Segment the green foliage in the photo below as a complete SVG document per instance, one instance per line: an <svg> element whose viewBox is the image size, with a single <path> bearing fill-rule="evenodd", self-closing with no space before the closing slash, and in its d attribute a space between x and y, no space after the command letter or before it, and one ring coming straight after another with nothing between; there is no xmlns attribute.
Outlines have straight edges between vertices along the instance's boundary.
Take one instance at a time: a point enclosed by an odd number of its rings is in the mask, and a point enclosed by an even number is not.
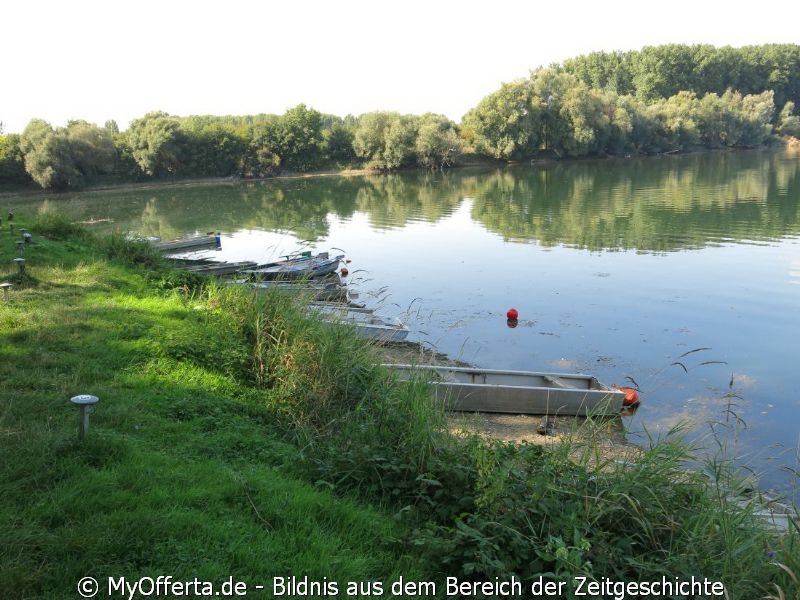
<svg viewBox="0 0 800 600"><path fill-rule="evenodd" d="M354 134L353 145L356 156L366 161L368 167L384 170L390 170L417 165L427 168L437 168L451 165L464 147L452 121L443 116L429 113L422 116L404 115L392 112L374 112L365 114L360 117Z"/></svg>
<svg viewBox="0 0 800 600"><path fill-rule="evenodd" d="M277 117L259 118L251 127L251 131L249 135L249 143L242 159L240 170L241 174L246 177L266 177L276 174L281 164L281 158L277 151L276 144L274 140Z"/></svg>
<svg viewBox="0 0 800 600"><path fill-rule="evenodd" d="M798 138L800 137L800 116L794 114L795 106L793 102L787 102L781 111L778 122L778 130L781 135L792 136Z"/></svg>
<svg viewBox="0 0 800 600"><path fill-rule="evenodd" d="M132 239L118 233L114 233L101 241L101 246L109 259L120 261L131 266L141 266L152 269L163 265L163 258L161 252L155 248L155 246L146 240L140 239Z"/></svg>
<svg viewBox="0 0 800 600"><path fill-rule="evenodd" d="M88 239L92 237L86 229L69 221L60 213L54 210L41 210L37 215L33 225L33 229L37 234L52 240L83 239Z"/></svg>
<svg viewBox="0 0 800 600"><path fill-rule="evenodd" d="M511 83L503 84L498 91L486 97L473 109L465 115L463 126L467 140L471 142L477 152L499 159L516 159L531 153L538 145L540 128L542 123L542 107L533 103L533 91L530 81L522 80Z"/></svg>
<svg viewBox="0 0 800 600"><path fill-rule="evenodd" d="M20 139L20 147L25 157L25 169L32 179L44 189L65 189L77 183L78 173L69 155L68 140L64 130L55 130L45 121L34 119L26 127Z"/></svg>
<svg viewBox="0 0 800 600"><path fill-rule="evenodd" d="M46 121L34 119L27 126L20 139L20 149L24 155L25 168L30 177L43 188L61 190L81 187L98 175L111 172L113 168L116 152L111 135L106 129L99 128L84 121L71 121L66 128L53 129Z"/></svg>
<svg viewBox="0 0 800 600"><path fill-rule="evenodd" d="M386 170L396 169L411 164L416 133L416 118L394 112L374 112L365 114L360 117L355 131L353 145L356 156L365 160L369 167Z"/></svg>
<svg viewBox="0 0 800 600"><path fill-rule="evenodd" d="M290 109L278 120L272 133L275 151L281 158L282 164L293 171L305 172L319 167L322 162L323 139L322 132L322 114L315 110L307 108L303 103Z"/></svg>
<svg viewBox="0 0 800 600"><path fill-rule="evenodd" d="M453 164L457 156L463 149L463 144L451 121L444 116L428 113L420 118L414 149L419 165L428 168L443 168Z"/></svg>
<svg viewBox="0 0 800 600"><path fill-rule="evenodd" d="M193 176L201 176L224 177L239 174L241 159L246 147L246 139L237 124L233 120L214 117L202 117L194 116L180 119L180 128L184 135L180 173Z"/></svg>
<svg viewBox="0 0 800 600"><path fill-rule="evenodd" d="M107 174L113 170L116 151L111 132L106 128L101 128L81 120L68 122L67 135L69 140L70 154L76 168L83 178L90 180L101 174Z"/></svg>
<svg viewBox="0 0 800 600"><path fill-rule="evenodd" d="M24 155L20 147L20 136L15 134L4 135L0 134L0 183L11 183L20 184L32 181L25 169Z"/></svg>
<svg viewBox="0 0 800 600"><path fill-rule="evenodd" d="M646 47L638 51L608 53L597 52L573 58L564 62L564 69L582 80L588 86L622 95L635 95L649 103L675 95L680 91L694 92L699 98L711 93L720 96L730 88L744 95L756 94L770 90L774 91L776 105L783 106L787 101L800 102L800 89L796 86L800 73L800 46L793 44L770 44L737 48L726 47L718 48L708 45L690 45L670 44Z"/></svg>
<svg viewBox="0 0 800 600"><path fill-rule="evenodd" d="M180 129L179 120L163 112L152 112L139 119L133 120L125 134L126 144L130 147L132 156L136 163L144 174L150 176L161 176L175 174L178 170L181 162L184 137Z"/></svg>
<svg viewBox="0 0 800 600"><path fill-rule="evenodd" d="M529 79L506 84L482 100L464 119L462 135L478 152L494 158L517 159L535 155L542 150L560 156L578 157L611 154L674 152L701 148L754 147L768 143L773 131L774 105L782 106L800 94L794 83L800 78L800 47L793 45L772 45L734 49L707 46L666 45L644 48L638 52L594 53L565 61L563 67L556 65L534 71Z"/></svg>
<svg viewBox="0 0 800 600"><path fill-rule="evenodd" d="M342 119L331 117L328 124L322 131L322 148L325 159L339 165L352 163L356 157L353 147L354 135L354 124L348 124Z"/></svg>

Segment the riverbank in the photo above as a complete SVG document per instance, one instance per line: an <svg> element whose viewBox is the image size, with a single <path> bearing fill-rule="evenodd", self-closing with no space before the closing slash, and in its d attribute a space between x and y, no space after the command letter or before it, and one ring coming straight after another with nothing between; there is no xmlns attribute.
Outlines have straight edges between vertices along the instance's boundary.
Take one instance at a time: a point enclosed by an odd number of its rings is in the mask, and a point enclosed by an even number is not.
<svg viewBox="0 0 800 600"><path fill-rule="evenodd" d="M387 172L379 169L346 167L341 169L326 169L309 172L286 172L260 178L245 178L237 176L215 177L163 178L141 181L122 182L118 181L99 181L78 190L69 190L73 192L89 192L141 190L169 187L202 187L274 181L311 179L315 178L368 176L386 174ZM0 198L27 197L41 195L50 195L57 197L69 192L44 190L32 183L26 187L15 186L11 189L4 189L0 185ZM474 155L464 157L461 163L447 168L452 169L475 167L494 167L507 165L508 163ZM419 167L392 171L391 173L420 171Z"/></svg>
<svg viewBox="0 0 800 600"><path fill-rule="evenodd" d="M257 182L334 177L368 176L386 174L387 171L371 168L346 167L338 169L326 169L310 172L285 172L261 178L243 178L239 176L187 178L178 179L162 178L144 181L116 182L96 182L73 192L92 192L137 190L172 186L179 187L199 187L225 185L236 185L246 182ZM446 170L479 167L501 168L506 166L522 164L539 167L544 167L556 164L582 163L596 161L613 160L623 158L618 156L569 159L543 152L536 156L520 161L505 161L475 154L462 154L454 165L449 166ZM57 196L66 192L43 190L31 182L30 186L16 186L7 190L0 184L0 198L26 197L40 195L50 195ZM800 148L800 140L790 136L780 138L780 142L788 152L797 152ZM735 148L722 150L707 150L702 153L723 152L736 152ZM415 171L420 171L419 167L391 171L393 173Z"/></svg>
<svg viewBox="0 0 800 600"><path fill-rule="evenodd" d="M798 574L797 536L781 537L763 529L751 508L737 506L718 492L725 481L721 464L715 480L685 471L689 450L674 436L644 449L634 466L600 458L592 447L565 443L546 448L451 433L445 415L432 406L425 389L398 384L376 365L382 357L346 329L319 326L279 294L256 296L164 268L148 245L118 237L98 238L49 214L19 215L14 220L34 234L24 277L5 260L0 279L14 284L7 303L0 304L0 442L2 446L0 519L10 526L0 530L0 595L4 598L73 597L78 580L127 577L131 581L166 573L177 580L240 581L255 585L290 576L339 583L341 596L347 582L442 581L445 576L478 581L514 576L527 583L546 572L555 580L610 576L629 581L700 576L723 582L730 598L752 598L774 593L776 583L790 597L799 590L779 563ZM68 399L84 392L99 397L85 441L78 441L78 412ZM0 238L2 256L14 255L14 239Z"/></svg>

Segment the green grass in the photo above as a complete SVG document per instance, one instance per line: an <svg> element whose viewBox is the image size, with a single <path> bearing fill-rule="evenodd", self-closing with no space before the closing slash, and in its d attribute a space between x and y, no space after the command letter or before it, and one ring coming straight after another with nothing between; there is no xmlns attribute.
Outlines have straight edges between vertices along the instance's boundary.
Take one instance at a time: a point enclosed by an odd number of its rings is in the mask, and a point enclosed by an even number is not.
<svg viewBox="0 0 800 600"><path fill-rule="evenodd" d="M141 248L127 254L118 241L92 240L78 230L46 237L50 230L31 224L36 241L26 249L28 278L11 289L11 303L0 306L0 441L3 458L0 470L0 598L73 598L81 576L136 578L168 573L179 579L199 578L222 582L228 577L265 584L273 574L360 580L364 578L392 579L401 567L414 574L417 566L394 551L391 541L399 535L397 524L383 511L332 494L296 477L300 453L274 425L274 415L247 384L250 365L244 336L237 336L228 314L197 290L164 289L163 278L126 262L142 258ZM77 412L68 399L81 392L99 396L85 444L77 439ZM14 250L8 234L0 242ZM14 279L10 268L5 279Z"/></svg>
<svg viewBox="0 0 800 600"><path fill-rule="evenodd" d="M476 581L516 576L528 584L542 574L558 582L581 576L629 581L698 576L724 582L729 598L800 597L798 531L781 538L759 526L750 509L737 506L722 491L729 464L710 464L710 476L685 468L693 453L676 432L645 450L635 464L620 464L589 448L565 445L553 450L448 435L442 411L431 405L424 383L401 384L379 367L376 352L348 330L311 322L291 300L278 294L255 295L168 270L146 245L116 236L100 240L50 214L29 217L34 242L26 249L27 275L13 273L14 238L0 236L0 279L15 282L10 303L0 306L0 598L75 598L81 577L171 577L222 582L230 578L264 586L275 576L337 581L344 598L344 582L414 580L443 583L445 575ZM81 392L99 396L86 441L77 440L78 415L68 398Z"/></svg>

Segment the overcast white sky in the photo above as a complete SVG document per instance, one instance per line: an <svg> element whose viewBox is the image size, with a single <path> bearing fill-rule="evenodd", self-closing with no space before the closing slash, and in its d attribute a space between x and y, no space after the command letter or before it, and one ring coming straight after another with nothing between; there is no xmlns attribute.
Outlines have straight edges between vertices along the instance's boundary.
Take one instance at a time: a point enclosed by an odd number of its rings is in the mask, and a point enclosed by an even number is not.
<svg viewBox="0 0 800 600"><path fill-rule="evenodd" d="M115 119L121 128L151 110L162 110L174 115L282 113L299 102L322 112L343 116L378 110L394 110L407 113L439 112L458 122L465 113L504 82L527 76L530 70L592 51L637 50L647 45L675 43L742 46L769 43L800 43L800 2L793 0L741 4L701 0L629 1L625 0L527 1L502 0L463 2L428 0L288 0L277 2L249 0L135 0L9 0L0 7L0 116L6 133L20 133L32 117L45 119L56 127L78 118L102 125L108 119Z"/></svg>

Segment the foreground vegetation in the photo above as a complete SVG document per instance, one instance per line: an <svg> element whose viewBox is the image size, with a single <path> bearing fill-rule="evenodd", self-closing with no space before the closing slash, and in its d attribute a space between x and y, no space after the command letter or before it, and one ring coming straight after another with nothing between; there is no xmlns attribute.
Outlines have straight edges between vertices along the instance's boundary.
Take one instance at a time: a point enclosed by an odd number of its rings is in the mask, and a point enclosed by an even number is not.
<svg viewBox="0 0 800 600"><path fill-rule="evenodd" d="M346 596L346 581L363 583L350 597L376 595L378 582L387 596L393 580L435 582L440 597L445 576L471 581L517 578L529 585L539 578L570 583L575 576L628 582L703 578L723 582L729 598L800 597L800 531L781 538L763 529L751 513L728 498L727 466L717 459L705 473L688 473L684 465L691 452L675 435L645 448L636 465L616 463L589 447L565 446L550 452L537 446L496 443L446 433L444 415L430 404L424 385L400 385L377 365L377 355L350 332L310 322L292 301L280 295L257 296L167 269L147 244L117 237L97 238L47 212L14 221L34 232L33 243L26 248L27 271L23 276L6 267L1 278L14 283L9 304L0 304L0 440L3 458L0 468L0 598L72 598L81 577L138 579L169 574L177 580L239 581L271 587L273 576L337 582L339 595ZM86 441L77 440L77 413L68 398L83 392L99 396ZM16 238L4 232L0 240L2 261L9 266Z"/></svg>
<svg viewBox="0 0 800 600"><path fill-rule="evenodd" d="M776 44L741 48L674 45L657 46L626 53L594 53L538 69L486 96L457 124L441 114L405 115L394 112L372 112L357 117L326 115L301 104L280 115L178 117L161 112L147 113L121 132L113 120L101 126L75 120L60 128L34 118L21 134L3 135L0 122L0 184L37 185L45 189L76 189L102 181L136 181L154 178L227 177L266 177L282 173L360 167L388 170L411 167L438 168L454 164L466 153L497 160L518 160L541 157L575 157L670 153L706 149L761 147L780 137L800 137L800 116L794 110L800 99L800 45Z"/></svg>

